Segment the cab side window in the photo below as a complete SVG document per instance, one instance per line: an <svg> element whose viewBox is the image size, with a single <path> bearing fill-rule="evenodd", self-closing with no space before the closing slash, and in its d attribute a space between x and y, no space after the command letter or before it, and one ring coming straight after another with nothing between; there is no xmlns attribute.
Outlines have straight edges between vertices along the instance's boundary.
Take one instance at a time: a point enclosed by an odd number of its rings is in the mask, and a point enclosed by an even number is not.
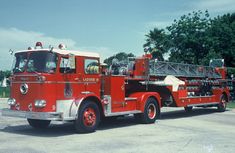
<svg viewBox="0 0 235 153"><path fill-rule="evenodd" d="M70 67L70 63L68 62L70 62L68 57L61 57L60 66L60 73L76 73L76 68L72 68Z"/></svg>
<svg viewBox="0 0 235 153"><path fill-rule="evenodd" d="M99 74L99 71L98 60L94 59L85 59L84 68L85 73L88 74Z"/></svg>

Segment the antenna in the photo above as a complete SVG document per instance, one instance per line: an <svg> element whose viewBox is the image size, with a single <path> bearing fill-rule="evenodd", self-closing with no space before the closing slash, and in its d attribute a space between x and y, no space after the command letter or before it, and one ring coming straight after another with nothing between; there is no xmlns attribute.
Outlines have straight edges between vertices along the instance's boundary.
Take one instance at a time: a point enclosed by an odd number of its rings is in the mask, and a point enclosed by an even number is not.
<svg viewBox="0 0 235 153"><path fill-rule="evenodd" d="M10 55L13 55L14 52L11 48L9 51Z"/></svg>
<svg viewBox="0 0 235 153"><path fill-rule="evenodd" d="M49 45L50 52L53 52L54 47L51 45Z"/></svg>

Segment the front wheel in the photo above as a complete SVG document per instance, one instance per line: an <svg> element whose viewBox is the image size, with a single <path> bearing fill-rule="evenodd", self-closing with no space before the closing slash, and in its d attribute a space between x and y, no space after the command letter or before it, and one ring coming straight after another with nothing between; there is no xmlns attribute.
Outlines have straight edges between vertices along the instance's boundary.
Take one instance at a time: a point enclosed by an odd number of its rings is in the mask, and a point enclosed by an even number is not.
<svg viewBox="0 0 235 153"><path fill-rule="evenodd" d="M156 119L160 118L160 108L158 106L157 101L153 98L148 98L148 100L146 102L144 112L140 114L136 114L135 117L138 120L145 124L153 123L157 120Z"/></svg>
<svg viewBox="0 0 235 153"><path fill-rule="evenodd" d="M87 133L94 132L96 129L100 121L100 112L98 107L97 104L91 101L85 101L81 106L78 112L78 115L76 120L75 121L75 128L78 133Z"/></svg>
<svg viewBox="0 0 235 153"><path fill-rule="evenodd" d="M224 112L226 109L228 100L227 99L225 95L222 95L221 98L220 102L217 107L217 110L220 112Z"/></svg>
<svg viewBox="0 0 235 153"><path fill-rule="evenodd" d="M35 128L47 128L50 124L51 121L49 120L45 120L31 119L27 119L28 122L30 126L31 126Z"/></svg>

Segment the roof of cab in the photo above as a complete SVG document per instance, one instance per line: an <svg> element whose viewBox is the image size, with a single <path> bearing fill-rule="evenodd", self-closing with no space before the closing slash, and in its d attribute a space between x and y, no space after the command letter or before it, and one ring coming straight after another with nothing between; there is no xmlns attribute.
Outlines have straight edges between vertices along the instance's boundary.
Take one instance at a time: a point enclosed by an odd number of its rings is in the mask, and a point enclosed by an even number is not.
<svg viewBox="0 0 235 153"><path fill-rule="evenodd" d="M51 50L56 53L58 53L62 55L67 55L72 54L76 56L82 56L91 57L100 58L100 55L98 53L88 52L84 52L72 50L68 50L56 49ZM18 53L23 52L27 52L31 51L29 52L40 51L48 51L51 49L34 49L32 50L22 50L15 52Z"/></svg>

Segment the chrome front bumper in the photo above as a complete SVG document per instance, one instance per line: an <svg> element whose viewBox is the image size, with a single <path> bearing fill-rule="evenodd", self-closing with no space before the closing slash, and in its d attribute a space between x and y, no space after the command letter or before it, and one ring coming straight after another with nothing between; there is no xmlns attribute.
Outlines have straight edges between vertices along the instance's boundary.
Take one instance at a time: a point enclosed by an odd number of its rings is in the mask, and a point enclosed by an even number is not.
<svg viewBox="0 0 235 153"><path fill-rule="evenodd" d="M34 112L24 111L20 111L8 109L6 108L7 109L2 109L1 112L2 112L2 116L16 117L25 118L33 119L46 120L61 121L66 120L63 117L63 113L53 112Z"/></svg>

